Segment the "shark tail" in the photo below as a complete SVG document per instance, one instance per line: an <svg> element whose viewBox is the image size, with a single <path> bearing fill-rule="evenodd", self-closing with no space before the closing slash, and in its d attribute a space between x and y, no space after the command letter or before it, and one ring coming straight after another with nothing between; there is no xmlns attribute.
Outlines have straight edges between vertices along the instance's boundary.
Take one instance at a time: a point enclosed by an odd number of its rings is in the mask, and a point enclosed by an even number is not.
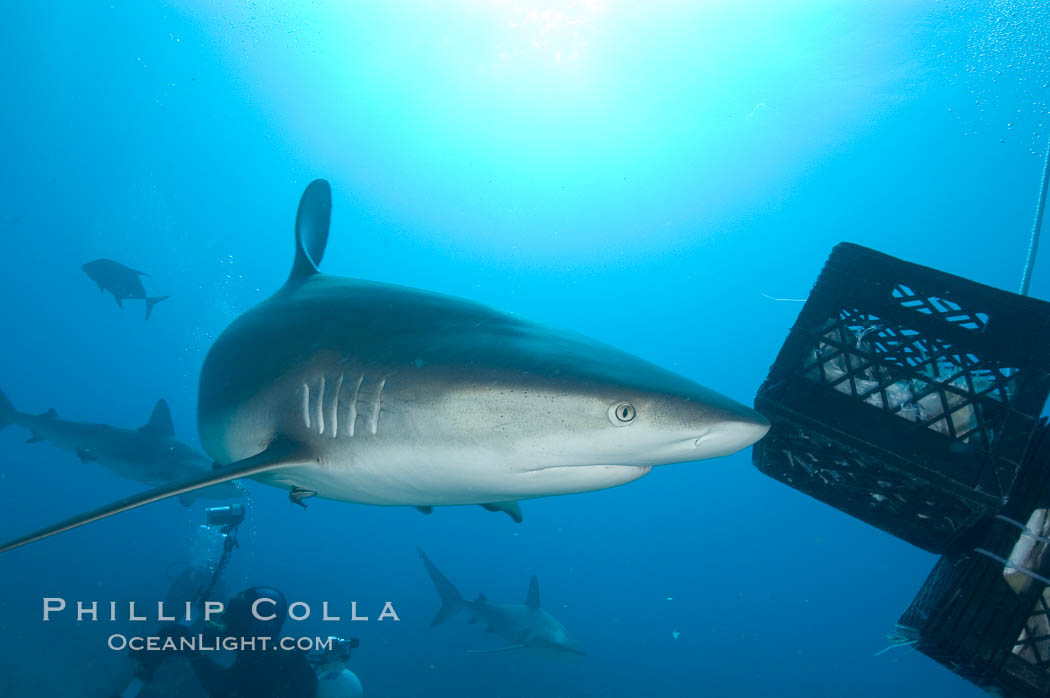
<svg viewBox="0 0 1050 698"><path fill-rule="evenodd" d="M13 405L3 392L4 391L0 390L0 430L12 423L17 414L17 412Z"/></svg>
<svg viewBox="0 0 1050 698"><path fill-rule="evenodd" d="M432 620L431 625L436 626L454 616L466 607L463 597L450 581L443 575L429 559L422 550L417 548L419 555L439 594L442 605Z"/></svg>
<svg viewBox="0 0 1050 698"><path fill-rule="evenodd" d="M168 296L163 296L159 297L147 297L145 300L145 318L147 321L150 317L153 307L158 303L170 297Z"/></svg>

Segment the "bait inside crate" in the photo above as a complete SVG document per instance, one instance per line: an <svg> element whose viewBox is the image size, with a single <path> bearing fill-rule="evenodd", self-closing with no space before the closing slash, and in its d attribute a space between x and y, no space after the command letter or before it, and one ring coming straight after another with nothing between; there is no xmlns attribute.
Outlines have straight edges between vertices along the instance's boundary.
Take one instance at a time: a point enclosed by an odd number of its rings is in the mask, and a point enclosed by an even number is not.
<svg viewBox="0 0 1050 698"><path fill-rule="evenodd" d="M1050 304L993 288L844 242L835 248L757 396L755 406L771 420L771 431L754 449L754 462L761 471L822 501L931 552L945 552L972 524L999 511L1014 481L1050 389L1047 332L1050 322Z"/></svg>
<svg viewBox="0 0 1050 698"><path fill-rule="evenodd" d="M965 678L1001 696L1050 697L1050 565L1050 431L1044 427L1038 432L1015 488L1002 513L975 529L958 550L942 558L896 627L894 644L908 644Z"/></svg>

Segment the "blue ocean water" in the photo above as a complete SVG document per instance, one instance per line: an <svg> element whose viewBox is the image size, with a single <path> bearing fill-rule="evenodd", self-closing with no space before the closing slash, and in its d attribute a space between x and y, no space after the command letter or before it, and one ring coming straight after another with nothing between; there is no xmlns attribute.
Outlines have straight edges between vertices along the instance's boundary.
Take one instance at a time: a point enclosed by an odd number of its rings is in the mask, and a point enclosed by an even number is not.
<svg viewBox="0 0 1050 698"><path fill-rule="evenodd" d="M833 244L846 240L1008 290L1019 283L1050 125L1050 10L1035 0L691 3L513 2L398 3L61 0L8 8L0 30L6 108L0 114L6 150L0 168L0 356L0 386L19 410L128 427L143 425L159 397L168 399L178 435L196 446L196 389L203 356L226 324L279 287L291 266L295 207L304 185L319 176L333 183L333 221L324 270L467 297L621 347L749 404L801 307L804 299ZM980 691L922 655L902 648L874 657L936 558L759 474L747 450L723 459L663 467L635 483L603 492L525 501L523 524L470 506L419 512L315 500L303 511L278 490L249 482L249 513L225 581L228 590L267 583L304 602L356 600L374 616L388 599L398 607L400 623L295 623L293 633L360 637L351 665L370 696L840 696L976 696ZM204 506L163 501L0 556L0 696L108 696L120 692L135 670L125 654L106 649L109 624L41 622L41 599L161 599L174 573L193 558ZM26 444L23 429L0 431L0 515L5 539L140 490L141 486L45 444ZM589 651L564 663L520 653L471 655L502 642L461 621L430 628L438 600L415 552L420 545L465 595L519 603L536 573L545 605ZM100 256L144 270L149 295L170 295L145 323L137 300L120 310L79 269ZM1045 255L1035 269L1032 296L1050 297L1050 264Z"/></svg>

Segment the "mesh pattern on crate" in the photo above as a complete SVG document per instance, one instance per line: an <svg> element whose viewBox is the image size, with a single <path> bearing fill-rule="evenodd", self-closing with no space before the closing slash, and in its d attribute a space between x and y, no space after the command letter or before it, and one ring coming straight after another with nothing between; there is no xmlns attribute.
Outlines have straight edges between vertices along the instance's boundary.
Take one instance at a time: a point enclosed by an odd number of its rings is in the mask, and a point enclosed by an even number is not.
<svg viewBox="0 0 1050 698"><path fill-rule="evenodd" d="M1013 648L1013 654L1028 663L1036 666L1044 672L1050 672L1050 598L1050 589L1044 589L1043 593L1037 600L1035 606Z"/></svg>
<svg viewBox="0 0 1050 698"><path fill-rule="evenodd" d="M787 484L853 515L862 516L869 521L908 521L920 526L926 536L935 539L951 536L972 522L980 514L960 500L932 499L928 482L895 470L889 470L883 461L856 451L846 454L839 444L812 431L782 421L766 438L765 451L780 479Z"/></svg>
<svg viewBox="0 0 1050 698"><path fill-rule="evenodd" d="M1004 417L1006 404L1012 398L1018 370L971 353L958 350L950 343L898 324L889 323L872 313L845 307L834 317L827 320L806 356L803 376L863 402L961 442L989 451ZM937 298L915 298L908 287L898 284L893 297L904 299L920 312L947 314L948 320L974 331L983 330L987 316L963 312L957 304Z"/></svg>

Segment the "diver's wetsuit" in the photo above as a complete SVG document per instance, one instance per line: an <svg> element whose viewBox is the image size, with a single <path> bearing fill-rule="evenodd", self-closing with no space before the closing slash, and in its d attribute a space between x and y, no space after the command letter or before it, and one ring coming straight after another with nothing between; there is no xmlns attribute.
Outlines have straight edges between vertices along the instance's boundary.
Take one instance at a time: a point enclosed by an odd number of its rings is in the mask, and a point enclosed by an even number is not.
<svg viewBox="0 0 1050 698"><path fill-rule="evenodd" d="M315 698L318 679L303 653L295 651L240 651L233 665L226 670L202 654L196 653L190 656L191 664L200 682L210 698Z"/></svg>

